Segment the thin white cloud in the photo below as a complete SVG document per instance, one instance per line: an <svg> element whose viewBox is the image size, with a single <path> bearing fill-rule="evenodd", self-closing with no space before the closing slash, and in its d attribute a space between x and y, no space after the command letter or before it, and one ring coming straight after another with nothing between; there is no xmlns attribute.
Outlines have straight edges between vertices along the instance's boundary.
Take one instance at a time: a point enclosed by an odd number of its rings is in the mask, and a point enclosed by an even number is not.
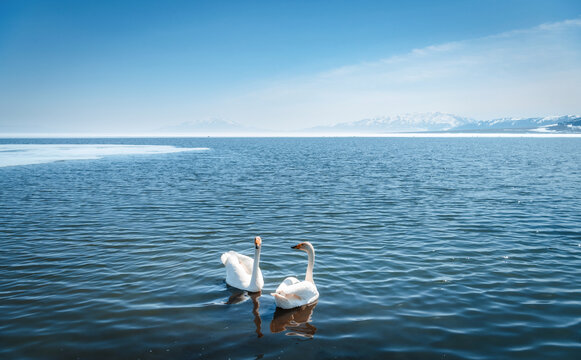
<svg viewBox="0 0 581 360"><path fill-rule="evenodd" d="M544 24L528 29L516 30L477 39L440 44L413 50L408 53L371 62L349 65L312 75L282 80L241 95L212 104L223 109L218 115L254 126L285 130L361 119L367 117L415 112L438 111L476 118L487 118L505 116L529 116L574 113L581 113L581 53L581 19L573 19L555 23Z"/></svg>

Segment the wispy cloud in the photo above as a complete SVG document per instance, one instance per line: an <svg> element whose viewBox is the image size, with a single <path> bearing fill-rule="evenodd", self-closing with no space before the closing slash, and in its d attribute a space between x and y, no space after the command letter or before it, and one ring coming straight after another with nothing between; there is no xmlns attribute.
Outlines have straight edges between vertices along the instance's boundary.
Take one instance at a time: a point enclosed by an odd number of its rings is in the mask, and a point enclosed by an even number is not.
<svg viewBox="0 0 581 360"><path fill-rule="evenodd" d="M439 111L477 118L488 118L500 116L529 116L574 113L581 113L581 106L581 19L572 19L470 40L446 43L413 50L407 53L375 61L345 66L308 76L297 77L271 82L240 95L218 101L210 105L223 109L218 115L256 126L283 130L355 120L367 117L413 112Z"/></svg>

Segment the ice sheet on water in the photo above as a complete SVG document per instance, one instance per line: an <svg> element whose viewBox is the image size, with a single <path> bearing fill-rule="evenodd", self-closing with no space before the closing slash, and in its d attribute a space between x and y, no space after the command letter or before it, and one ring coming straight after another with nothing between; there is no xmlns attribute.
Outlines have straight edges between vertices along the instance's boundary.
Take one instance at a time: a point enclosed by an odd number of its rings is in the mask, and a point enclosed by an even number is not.
<svg viewBox="0 0 581 360"><path fill-rule="evenodd" d="M159 154L171 153L189 151L197 151L210 150L207 148L180 148L172 146L142 145L120 145L82 144L57 144L53 145L37 144L4 144L0 146L0 167L37 164L68 160L83 160L98 159L106 156L117 155Z"/></svg>

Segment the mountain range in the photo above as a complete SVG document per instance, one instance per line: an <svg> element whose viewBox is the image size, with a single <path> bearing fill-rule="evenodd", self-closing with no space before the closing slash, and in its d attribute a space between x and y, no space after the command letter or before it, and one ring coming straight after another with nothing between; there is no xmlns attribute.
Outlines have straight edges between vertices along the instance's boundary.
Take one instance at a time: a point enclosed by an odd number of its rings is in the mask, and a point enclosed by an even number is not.
<svg viewBox="0 0 581 360"><path fill-rule="evenodd" d="M473 119L450 114L436 112L434 113L419 113L371 118L345 123L341 123L329 126L320 126L305 130L305 132L339 134L343 133L360 134L375 134L405 132L533 132L558 133L581 133L581 116L573 115L540 117L522 118L501 118L477 121Z"/></svg>
<svg viewBox="0 0 581 360"><path fill-rule="evenodd" d="M483 130L490 131L499 130L547 132L581 132L581 116L570 115L564 116L553 116L543 117L521 118L500 118L491 120L483 121L470 122L456 127L450 130L456 131L473 130Z"/></svg>
<svg viewBox="0 0 581 360"><path fill-rule="evenodd" d="M450 114L435 112L433 113L417 113L392 116L387 116L364 119L352 122L340 123L329 126L320 126L306 129L307 132L342 133L378 133L403 132L446 131L461 126L470 122L470 119Z"/></svg>
<svg viewBox="0 0 581 360"><path fill-rule="evenodd" d="M366 135L373 134L423 132L498 132L521 133L539 132L550 133L581 133L581 116L575 115L520 118L500 118L488 120L477 120L446 113L434 112L432 113L416 113L391 116L376 117L326 126L319 126L292 132L296 134L333 135L359 134ZM209 119L209 120L185 122L177 125L169 126L159 129L162 133L185 134L264 134L275 133L272 131L248 127L235 122L218 119Z"/></svg>

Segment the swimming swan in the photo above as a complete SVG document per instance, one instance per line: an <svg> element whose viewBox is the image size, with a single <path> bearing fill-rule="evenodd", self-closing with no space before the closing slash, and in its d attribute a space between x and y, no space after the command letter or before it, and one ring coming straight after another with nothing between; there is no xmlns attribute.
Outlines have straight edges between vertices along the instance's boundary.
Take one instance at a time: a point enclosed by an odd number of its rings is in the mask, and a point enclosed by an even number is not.
<svg viewBox="0 0 581 360"><path fill-rule="evenodd" d="M226 268L226 283L233 287L251 292L256 292L260 291L264 285L263 275L259 267L261 244L261 239L258 235L254 240L255 246L255 253L254 260L247 256L238 253L234 251L230 251L222 254L220 259Z"/></svg>
<svg viewBox="0 0 581 360"><path fill-rule="evenodd" d="M308 255L308 264L304 281L300 281L294 277L287 277L278 287L275 293L271 293L275 300L276 306L285 309L289 309L313 303L318 299L319 294L313 279L313 272L315 252L311 242L303 242L291 248L306 251Z"/></svg>

